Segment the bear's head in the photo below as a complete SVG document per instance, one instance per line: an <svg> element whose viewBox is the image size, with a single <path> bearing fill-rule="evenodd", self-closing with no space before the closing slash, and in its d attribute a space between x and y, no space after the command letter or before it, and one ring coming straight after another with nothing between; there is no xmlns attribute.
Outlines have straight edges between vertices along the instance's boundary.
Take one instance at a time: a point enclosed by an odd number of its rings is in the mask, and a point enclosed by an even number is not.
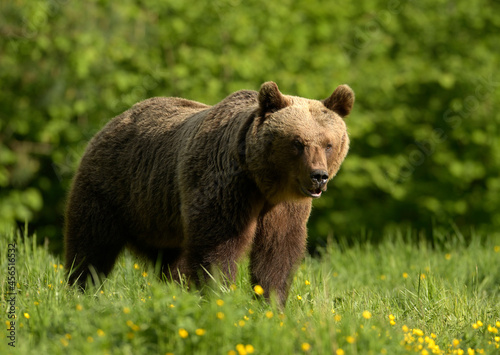
<svg viewBox="0 0 500 355"><path fill-rule="evenodd" d="M248 134L246 145L246 163L258 187L269 202L274 203L309 198L319 198L326 189L328 181L335 176L349 149L349 139L343 118L350 114L354 101L354 93L348 85L339 85L329 98L321 101L313 100L282 94L274 82L267 82L262 85L258 94L258 113Z"/></svg>

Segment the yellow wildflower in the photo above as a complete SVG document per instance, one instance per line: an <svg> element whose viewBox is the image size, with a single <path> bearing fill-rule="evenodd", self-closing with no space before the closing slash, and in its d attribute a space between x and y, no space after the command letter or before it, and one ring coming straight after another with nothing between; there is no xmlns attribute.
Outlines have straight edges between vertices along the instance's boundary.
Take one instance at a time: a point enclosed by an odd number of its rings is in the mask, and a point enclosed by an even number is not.
<svg viewBox="0 0 500 355"><path fill-rule="evenodd" d="M264 294L264 290L260 285L256 285L255 287L254 285L254 292L258 295L262 295Z"/></svg>
<svg viewBox="0 0 500 355"><path fill-rule="evenodd" d="M184 328L180 328L178 332L180 337L184 339L188 337L189 333Z"/></svg>
<svg viewBox="0 0 500 355"><path fill-rule="evenodd" d="M306 287L308 285L310 285L310 283L307 279L305 282Z"/></svg>
<svg viewBox="0 0 500 355"><path fill-rule="evenodd" d="M223 306L224 305L224 301L222 299L218 299L216 302L217 305L219 306Z"/></svg>
<svg viewBox="0 0 500 355"><path fill-rule="evenodd" d="M297 299L300 300L302 300L302 297L299 295L297 295Z"/></svg>
<svg viewBox="0 0 500 355"><path fill-rule="evenodd" d="M216 316L217 318L222 320L223 319L225 318L225 314L222 312L217 312Z"/></svg>
<svg viewBox="0 0 500 355"><path fill-rule="evenodd" d="M273 312L271 311L267 311L265 315L266 315L267 318L271 319L273 316Z"/></svg>
<svg viewBox="0 0 500 355"><path fill-rule="evenodd" d="M407 276L409 276L407 272L404 272L402 275L404 279L405 277L405 279L409 277Z"/></svg>
<svg viewBox="0 0 500 355"><path fill-rule="evenodd" d="M129 314L130 312L130 308L128 307L123 307L123 313L125 314Z"/></svg>
<svg viewBox="0 0 500 355"><path fill-rule="evenodd" d="M341 349L337 349L336 351L336 355L345 355L345 354L344 350L340 348Z"/></svg>
<svg viewBox="0 0 500 355"><path fill-rule="evenodd" d="M368 319L370 319L372 316L371 312L370 312L366 310L362 313L363 318Z"/></svg>
<svg viewBox="0 0 500 355"><path fill-rule="evenodd" d="M31 316L27 313L24 313L24 317L27 319L31 318L29 317Z"/></svg>
<svg viewBox="0 0 500 355"><path fill-rule="evenodd" d="M251 344L247 344L246 346L245 344L245 349L248 354L250 354L254 352L254 348Z"/></svg>
<svg viewBox="0 0 500 355"><path fill-rule="evenodd" d="M354 342L356 341L355 337L351 336L347 336L346 339L346 341L350 344L356 343Z"/></svg>
<svg viewBox="0 0 500 355"><path fill-rule="evenodd" d="M206 331L205 329L199 328L197 330L196 328L195 334L199 336L201 336L205 335Z"/></svg>
<svg viewBox="0 0 500 355"><path fill-rule="evenodd" d="M424 334L422 330L418 329L413 329L412 333L415 335L418 335L416 336L422 337Z"/></svg>
<svg viewBox="0 0 500 355"><path fill-rule="evenodd" d="M308 351L309 351L311 347L310 344L305 342L306 343L302 343L301 347L303 351L307 352Z"/></svg>
<svg viewBox="0 0 500 355"><path fill-rule="evenodd" d="M236 347L236 349L239 355L246 355L247 353L247 352L244 345L242 344L237 344Z"/></svg>
<svg viewBox="0 0 500 355"><path fill-rule="evenodd" d="M98 329L97 331L97 335L100 337L102 337L106 334L105 333L102 329Z"/></svg>

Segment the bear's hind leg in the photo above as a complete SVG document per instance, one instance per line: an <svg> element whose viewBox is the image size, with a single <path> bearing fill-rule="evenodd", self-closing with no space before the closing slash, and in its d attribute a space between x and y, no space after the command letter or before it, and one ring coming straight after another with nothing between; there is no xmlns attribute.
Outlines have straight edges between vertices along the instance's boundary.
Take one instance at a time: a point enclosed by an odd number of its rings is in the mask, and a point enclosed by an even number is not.
<svg viewBox="0 0 500 355"><path fill-rule="evenodd" d="M85 196L81 198L71 198L69 203L66 217L65 240L65 249L66 271L69 275L68 280L70 285L77 283L84 290L88 276L102 275L106 276L110 273L119 254L123 248L128 238L123 229L123 221L117 215L116 210L103 207L100 200L88 193L74 196Z"/></svg>
<svg viewBox="0 0 500 355"><path fill-rule="evenodd" d="M67 252L66 268L70 274L69 275L68 283L72 285L76 283L83 289L84 289L89 276L92 276L93 282L96 282L95 276L101 277L105 277L109 275L122 248L114 246L106 246L104 250L96 251L89 248L81 247L71 258L71 253Z"/></svg>

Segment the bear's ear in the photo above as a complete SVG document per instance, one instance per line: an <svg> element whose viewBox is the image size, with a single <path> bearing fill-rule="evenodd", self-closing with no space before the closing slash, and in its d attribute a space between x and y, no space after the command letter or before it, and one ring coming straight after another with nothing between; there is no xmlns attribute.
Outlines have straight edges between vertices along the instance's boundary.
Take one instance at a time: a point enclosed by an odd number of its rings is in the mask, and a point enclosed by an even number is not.
<svg viewBox="0 0 500 355"><path fill-rule="evenodd" d="M324 105L329 109L335 112L340 116L343 117L347 116L350 112L352 108L354 103L355 97L353 90L347 85L339 85L328 99L323 100Z"/></svg>
<svg viewBox="0 0 500 355"><path fill-rule="evenodd" d="M281 93L276 83L270 81L262 84L258 96L258 100L260 109L263 116L267 113L271 113L280 110L288 105L285 97Z"/></svg>

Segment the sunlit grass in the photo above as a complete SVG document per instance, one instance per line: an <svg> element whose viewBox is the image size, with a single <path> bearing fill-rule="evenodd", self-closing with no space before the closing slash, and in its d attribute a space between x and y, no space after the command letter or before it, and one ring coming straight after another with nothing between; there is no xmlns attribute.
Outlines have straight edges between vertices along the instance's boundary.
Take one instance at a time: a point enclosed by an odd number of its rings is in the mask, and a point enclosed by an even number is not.
<svg viewBox="0 0 500 355"><path fill-rule="evenodd" d="M380 244L358 243L348 247L346 243L330 243L319 258L306 258L295 275L286 309L282 310L261 300L262 287L250 285L246 261L242 262L236 283L229 285L215 281L200 291L188 291L185 286L162 282L155 277L153 268L127 253L121 256L110 278L98 287L91 287L83 294L67 286L61 259L48 253L44 248L11 233L2 235L0 241L0 281L6 291L7 243L17 242L16 265L16 349L8 347L6 326L0 342L0 354L27 354L37 353L58 354L150 354L349 354L494 354L500 352L500 267L500 239L495 236L467 243L453 239L441 247L431 248L425 243L417 245L405 241L402 235L387 236ZM2 300L2 309L7 309L5 296ZM3 322L9 321L4 312Z"/></svg>

